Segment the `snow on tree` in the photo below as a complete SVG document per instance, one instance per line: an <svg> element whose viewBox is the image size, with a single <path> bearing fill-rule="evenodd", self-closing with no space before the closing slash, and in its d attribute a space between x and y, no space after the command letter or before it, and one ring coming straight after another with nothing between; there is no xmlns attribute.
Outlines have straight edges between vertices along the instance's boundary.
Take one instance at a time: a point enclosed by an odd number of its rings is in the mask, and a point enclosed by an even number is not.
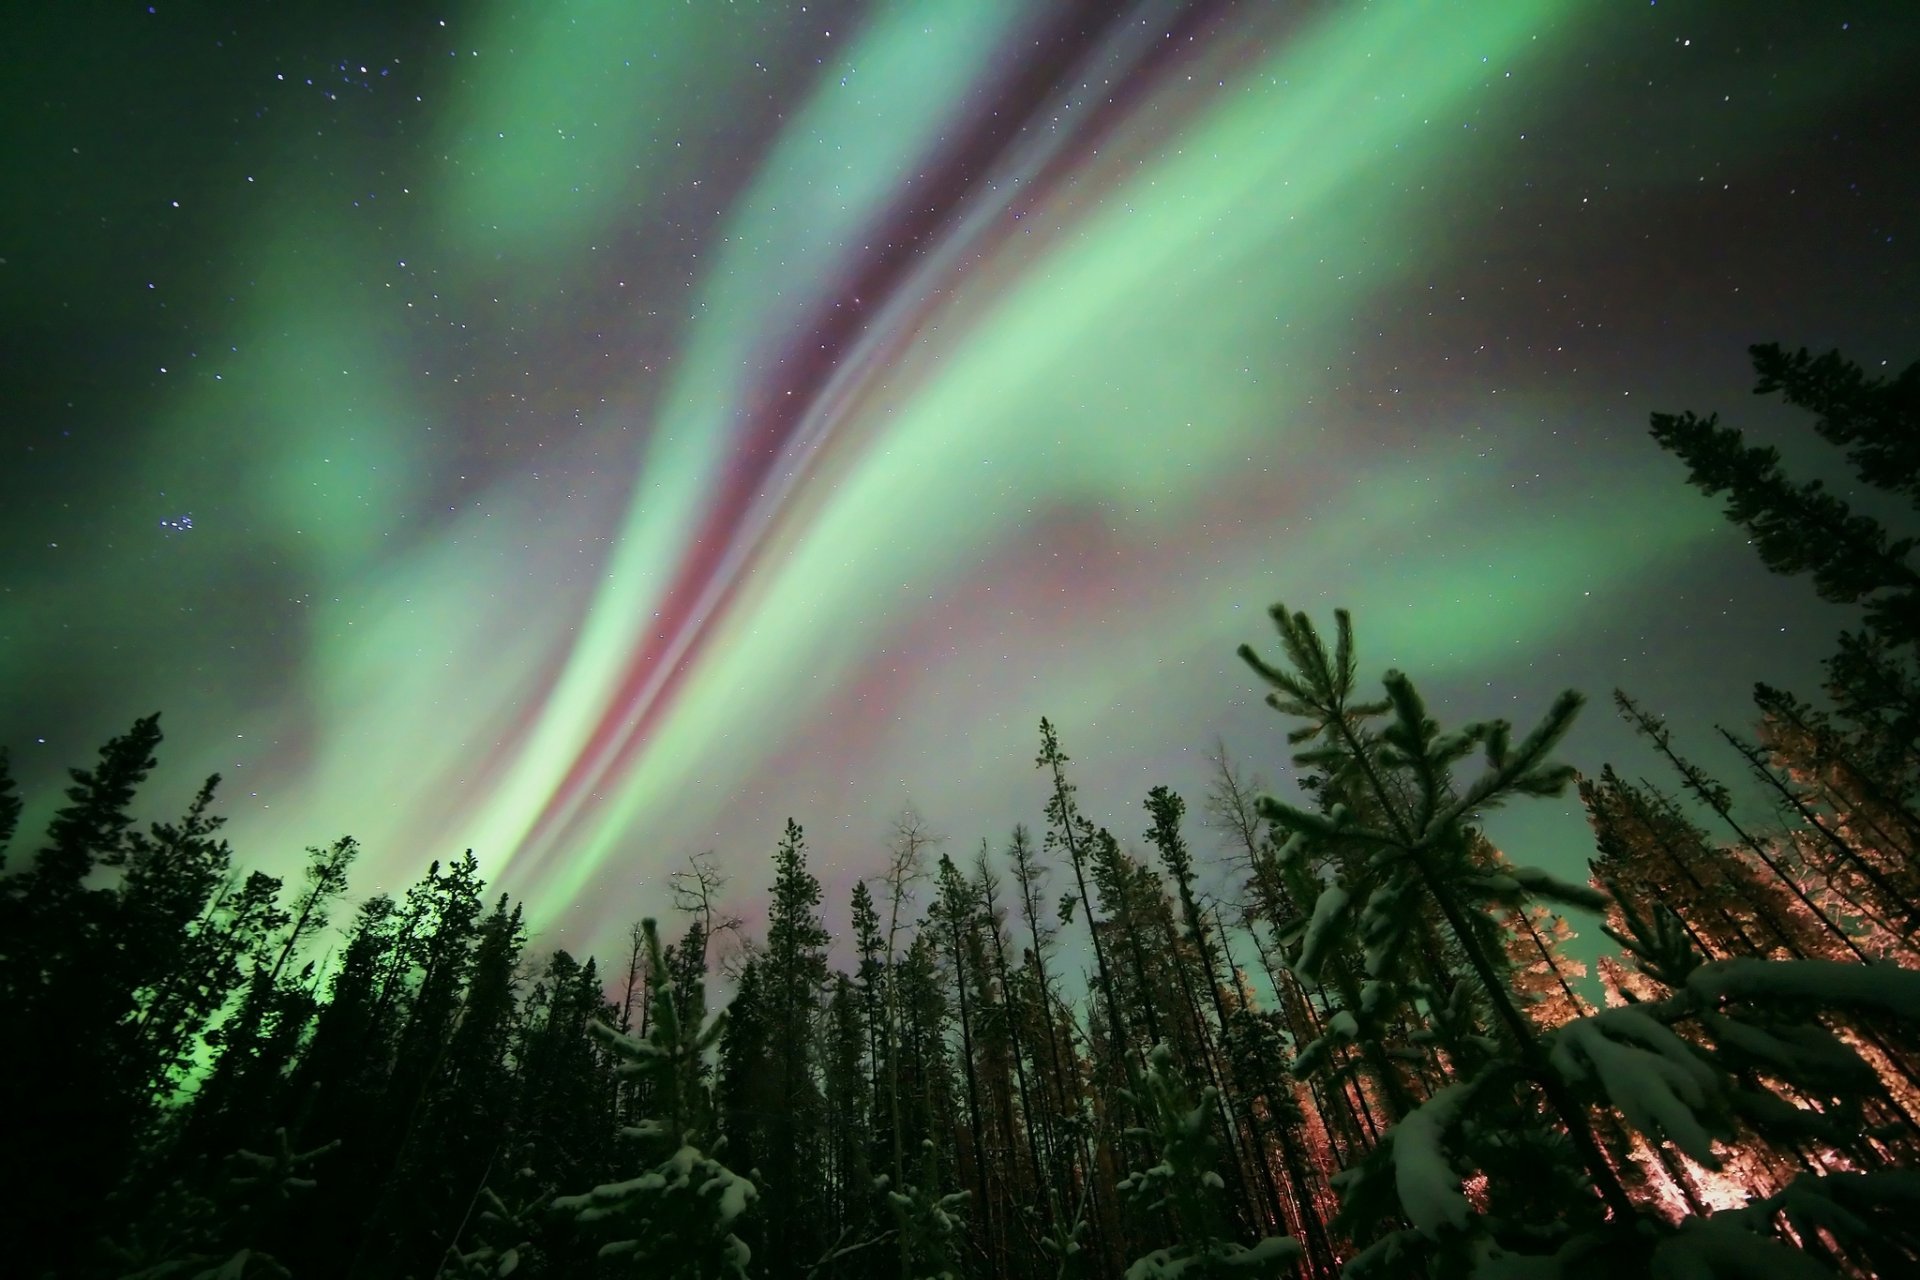
<svg viewBox="0 0 1920 1280"><path fill-rule="evenodd" d="M885 1174L875 1180L895 1220L904 1280L959 1280L963 1270L959 1257L965 1245L965 1226L961 1215L971 1195L965 1191L942 1193L933 1175L939 1161L932 1139L922 1139L922 1181L894 1188Z"/></svg>
<svg viewBox="0 0 1920 1280"><path fill-rule="evenodd" d="M1443 734L1405 674L1387 672L1384 700L1363 703L1356 698L1356 667L1350 618L1338 611L1336 644L1330 653L1309 618L1277 604L1270 609L1288 665L1273 667L1244 644L1239 654L1271 688L1269 706L1305 722L1289 733L1298 766L1318 771L1321 806L1316 812L1263 795L1259 811L1283 837L1282 858L1296 869L1311 862L1315 848L1327 850L1339 876L1321 892L1300 938L1295 969L1348 940L1361 948L1368 987L1345 995L1352 1024L1334 1023L1329 1031L1366 1041L1388 1012L1417 997L1457 1069L1507 1057L1520 1075L1502 1082L1535 1086L1614 1219L1631 1218L1633 1207L1594 1135L1585 1110L1547 1064L1536 1030L1516 1004L1502 971L1501 941L1487 910L1519 908L1539 899L1595 908L1605 896L1531 868L1489 865L1473 823L1480 814L1516 796L1557 794L1572 780L1573 770L1548 758L1582 704L1578 693L1563 692L1537 727L1516 743L1506 721L1483 722ZM1471 984L1439 970L1425 955L1437 916L1471 977ZM1469 783L1456 785L1452 768L1477 751L1484 754L1485 769ZM1494 1015L1484 1034L1474 1026L1480 1000ZM1510 1087L1498 1091L1524 1111L1532 1105Z"/></svg>
<svg viewBox="0 0 1920 1280"><path fill-rule="evenodd" d="M572 1213L581 1224L607 1223L617 1228L619 1237L600 1248L602 1258L631 1258L635 1274L687 1280L746 1280L750 1252L733 1230L758 1196L754 1184L702 1150L712 1128L712 1104L700 1070L705 1053L718 1042L725 1023L724 1011L706 1020L703 983L683 993L670 981L654 981L648 1037L642 1042L596 1022L594 1030L622 1060L617 1074L646 1084L656 1116L621 1131L658 1154L653 1166L635 1178L599 1186L586 1194L555 1199L554 1208ZM642 924L653 974L666 970L654 920Z"/></svg>
<svg viewBox="0 0 1920 1280"><path fill-rule="evenodd" d="M1137 1077L1128 1097L1145 1123L1128 1132L1159 1151L1159 1162L1122 1180L1117 1187L1124 1203L1143 1217L1165 1211L1182 1238L1179 1243L1150 1252L1128 1267L1125 1280L1198 1280L1219 1276L1277 1276L1291 1269L1302 1250L1298 1242L1287 1236L1266 1237L1249 1247L1226 1238L1222 1205L1226 1185L1217 1170L1217 1145L1213 1137L1218 1092L1208 1085L1195 1100L1180 1075L1170 1048L1160 1043L1149 1053L1146 1070Z"/></svg>
<svg viewBox="0 0 1920 1280"><path fill-rule="evenodd" d="M448 1251L446 1273L470 1280L501 1280L519 1272L523 1266L537 1275L545 1259L536 1239L540 1232L540 1221L550 1209L553 1197L530 1167L522 1166L507 1179L512 1196L511 1203L491 1185L483 1184L470 1207L473 1242L469 1248L459 1248L461 1231Z"/></svg>
<svg viewBox="0 0 1920 1280"><path fill-rule="evenodd" d="M146 1216L145 1232L136 1228L131 1243L110 1250L125 1269L122 1280L290 1280L290 1270L258 1245L298 1198L316 1187L309 1166L339 1147L338 1140L307 1151L295 1151L284 1127L275 1130L273 1150L263 1153L241 1148L227 1159L227 1174L212 1196L204 1195L177 1181L163 1191Z"/></svg>

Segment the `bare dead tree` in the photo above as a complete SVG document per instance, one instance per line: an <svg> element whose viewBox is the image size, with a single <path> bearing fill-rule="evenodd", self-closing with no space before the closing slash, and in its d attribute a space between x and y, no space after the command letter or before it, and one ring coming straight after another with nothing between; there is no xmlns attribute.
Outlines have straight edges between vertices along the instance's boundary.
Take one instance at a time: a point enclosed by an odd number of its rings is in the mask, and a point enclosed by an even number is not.
<svg viewBox="0 0 1920 1280"><path fill-rule="evenodd" d="M632 1026L632 1016L636 1000L644 1000L650 990L652 975L647 972L648 962L645 931L641 922L634 922L630 927L630 945L623 992L618 1030L623 1036L630 1033ZM647 1034L646 1016L643 1008L641 1035Z"/></svg>
<svg viewBox="0 0 1920 1280"><path fill-rule="evenodd" d="M717 868L715 851L708 849L689 856L687 868L669 873L669 889L675 909L693 919L700 929L702 968L706 963L712 942L717 933L728 933L738 944L744 922L739 915L722 911L719 905L729 878Z"/></svg>

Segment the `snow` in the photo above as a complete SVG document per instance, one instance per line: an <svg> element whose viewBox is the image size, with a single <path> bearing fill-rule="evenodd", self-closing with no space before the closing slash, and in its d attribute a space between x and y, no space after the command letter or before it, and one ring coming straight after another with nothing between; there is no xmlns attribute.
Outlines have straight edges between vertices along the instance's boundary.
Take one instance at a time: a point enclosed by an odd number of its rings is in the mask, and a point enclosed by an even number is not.
<svg viewBox="0 0 1920 1280"><path fill-rule="evenodd" d="M1158 1249L1137 1260L1126 1269L1123 1280L1176 1280L1201 1260L1193 1256L1174 1257L1172 1250Z"/></svg>
<svg viewBox="0 0 1920 1280"><path fill-rule="evenodd" d="M1653 1253L1650 1270L1654 1280L1833 1280L1834 1273L1806 1254L1770 1237L1749 1232L1734 1220L1739 1211L1687 1219L1677 1234L1662 1242Z"/></svg>
<svg viewBox="0 0 1920 1280"><path fill-rule="evenodd" d="M1398 1280L1402 1277L1414 1274L1414 1269L1406 1264L1410 1252L1419 1240L1419 1233L1407 1230L1398 1230L1387 1234L1351 1257L1341 1272L1342 1277L1360 1277L1376 1275L1389 1275Z"/></svg>
<svg viewBox="0 0 1920 1280"><path fill-rule="evenodd" d="M1290 1236L1264 1237L1250 1248L1227 1243L1190 1251L1188 1246L1181 1245L1155 1250L1132 1263L1124 1273L1125 1280L1178 1280L1189 1273L1208 1275L1221 1271L1244 1272L1256 1275L1278 1275L1303 1253L1301 1245Z"/></svg>
<svg viewBox="0 0 1920 1280"><path fill-rule="evenodd" d="M684 1144L654 1168L632 1179L597 1186L584 1195L557 1197L552 1203L555 1209L572 1212L581 1223L632 1217L644 1222L665 1210L684 1219L670 1229L678 1230L690 1225L685 1218L696 1218L730 1256L737 1254L743 1267L747 1256L744 1246L728 1233L758 1195L754 1184L689 1144ZM600 1256L621 1256L643 1247L639 1239L621 1239L602 1246ZM712 1205L710 1219L676 1196L691 1194Z"/></svg>
<svg viewBox="0 0 1920 1280"><path fill-rule="evenodd" d="M1296 972L1310 979L1317 974L1324 953L1334 942L1337 930L1347 913L1351 900L1349 892L1339 885L1332 885L1323 890L1316 902L1298 956L1293 966Z"/></svg>
<svg viewBox="0 0 1920 1280"><path fill-rule="evenodd" d="M1217 1094L1210 1088L1203 1090L1200 1102L1183 1116L1181 1122L1182 1131L1191 1140L1199 1137L1207 1132L1211 1127L1213 1114L1216 1106Z"/></svg>
<svg viewBox="0 0 1920 1280"><path fill-rule="evenodd" d="M1437 1237L1444 1228L1464 1229L1471 1215L1471 1206L1442 1146L1445 1133L1458 1122L1462 1110L1474 1088L1473 1082L1461 1082L1442 1089L1402 1119L1387 1134L1398 1196L1408 1221L1425 1236Z"/></svg>
<svg viewBox="0 0 1920 1280"><path fill-rule="evenodd" d="M1711 1138L1697 1115L1721 1085L1717 1073L1697 1056L1695 1049L1641 1006L1630 1005L1603 1011L1568 1023L1551 1034L1550 1064L1565 1080L1577 1084L1595 1076L1611 1102L1636 1129L1657 1141L1664 1137L1701 1165L1718 1169Z"/></svg>
<svg viewBox="0 0 1920 1280"><path fill-rule="evenodd" d="M707 1181L701 1188L702 1194L708 1194L716 1185L720 1187L718 1206L719 1221L722 1226L730 1226L744 1213L749 1203L757 1194L757 1189L751 1181L729 1170L722 1170Z"/></svg>
<svg viewBox="0 0 1920 1280"><path fill-rule="evenodd" d="M1876 1008L1906 1019L1920 1020L1920 971L1884 963L1868 964L1814 960L1765 960L1738 958L1702 965L1686 978L1687 991L1709 1002L1721 999L1811 1000L1831 1006Z"/></svg>
<svg viewBox="0 0 1920 1280"><path fill-rule="evenodd" d="M1303 1249L1298 1241L1288 1236L1264 1237L1251 1247L1220 1260L1215 1264L1222 1269L1256 1270L1270 1268L1277 1269L1280 1264L1292 1262L1301 1256Z"/></svg>
<svg viewBox="0 0 1920 1280"><path fill-rule="evenodd" d="M1406 914L1402 904L1415 886L1411 878L1403 875L1388 880L1371 894L1361 914L1359 929L1365 948L1364 971L1370 980L1381 980L1393 970L1396 953L1405 936Z"/></svg>

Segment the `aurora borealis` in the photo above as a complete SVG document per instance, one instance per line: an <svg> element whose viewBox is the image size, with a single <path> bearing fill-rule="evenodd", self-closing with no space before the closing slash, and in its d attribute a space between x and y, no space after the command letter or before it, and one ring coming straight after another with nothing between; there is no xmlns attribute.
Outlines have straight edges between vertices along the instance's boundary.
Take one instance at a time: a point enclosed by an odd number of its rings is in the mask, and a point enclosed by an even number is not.
<svg viewBox="0 0 1920 1280"><path fill-rule="evenodd" d="M1762 435L1793 420L1746 397L1748 342L1840 347L1872 368L1920 356L1912 67L1920 28L1903 6L1284 5L550 3L440 7L122 7L85 20L49 10L7 42L4 427L0 441L0 736L37 801L137 713L164 711L163 798L218 770L241 856L291 870L302 847L351 831L367 849L356 888L394 888L468 845L551 939L593 946L664 903L664 873L714 847L749 913L784 818L804 824L837 920L847 882L876 870L888 820L909 798L960 854L1040 816L1035 724L1058 723L1091 816L1132 841L1153 782L1200 794L1200 753L1217 732L1251 767L1279 779L1285 744L1232 648L1269 641L1266 605L1354 609L1366 670L1406 667L1445 717L1534 716L1567 684L1596 698L1566 754L1584 769L1632 750L1603 707L1614 683L1677 718L1741 722L1756 677L1810 691L1841 614L1770 576L1644 433L1649 409L1716 408ZM1528 861L1573 870L1588 852L1566 808L1517 826Z"/></svg>

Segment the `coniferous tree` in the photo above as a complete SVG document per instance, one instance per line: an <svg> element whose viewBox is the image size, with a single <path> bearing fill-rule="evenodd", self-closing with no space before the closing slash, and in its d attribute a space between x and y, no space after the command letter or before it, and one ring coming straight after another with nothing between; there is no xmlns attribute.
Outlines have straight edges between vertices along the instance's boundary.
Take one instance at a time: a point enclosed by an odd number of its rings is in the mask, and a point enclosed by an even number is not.
<svg viewBox="0 0 1920 1280"><path fill-rule="evenodd" d="M1220 969L1220 955L1196 894L1194 860L1180 826L1186 811L1185 801L1168 787L1158 786L1151 790L1144 806L1153 822L1145 837L1156 849L1173 887L1178 908L1179 929L1170 950L1183 993L1191 1008L1203 1073L1221 1102L1223 1125L1236 1182L1244 1184L1248 1219L1281 1226L1286 1216L1268 1156L1268 1139L1258 1113L1237 1102L1240 1092L1229 1073L1224 1044L1231 1015L1228 1006L1228 987Z"/></svg>
<svg viewBox="0 0 1920 1280"><path fill-rule="evenodd" d="M614 1173L612 1139L616 1119L614 1082L609 1073L610 1053L592 1028L597 1022L612 1025L618 1014L605 1000L597 968L591 958L583 964L563 950L554 952L520 1012L517 1099L508 1146L523 1169L531 1171L533 1187L556 1193L583 1182L597 1183Z"/></svg>
<svg viewBox="0 0 1920 1280"><path fill-rule="evenodd" d="M1596 1187L1616 1226L1634 1217L1633 1207L1593 1133L1583 1105L1549 1064L1537 1034L1520 1012L1487 945L1486 907L1541 897L1598 905L1605 897L1526 867L1489 871L1472 857L1471 817L1514 795L1551 794L1566 786L1572 771L1547 761L1580 704L1576 695L1563 695L1541 725L1517 744L1503 721L1442 735L1404 674L1388 672L1384 702L1357 702L1352 634L1347 614L1339 612L1337 646L1329 652L1309 620L1276 604L1271 611L1289 665L1274 668L1243 644L1240 656L1275 690L1267 699L1276 709L1306 721L1289 740L1318 745L1295 755L1300 765L1324 770L1333 805L1318 813L1263 797L1261 813L1286 832L1296 858L1317 842L1343 842L1366 852L1319 895L1301 938L1299 964L1311 972L1315 957L1349 934L1364 947L1370 992L1347 1017L1372 1016L1395 1001L1396 969L1417 941L1424 910L1438 913L1476 983L1458 986L1459 998L1491 1007L1490 1033L1504 1043L1504 1054L1459 1063L1473 1074L1444 1088L1392 1129L1363 1164L1345 1174L1348 1220L1363 1224L1391 1205L1411 1223L1413 1234L1391 1233L1369 1255L1375 1266L1418 1244L1440 1258L1470 1256L1488 1235L1511 1248L1514 1233L1532 1230L1525 1222L1466 1214L1454 1193L1426 1199L1427 1169L1443 1133L1459 1128L1471 1106L1489 1106L1524 1124L1531 1103L1497 1063L1510 1055L1520 1079L1537 1088L1553 1122L1570 1138L1577 1167ZM1473 1044L1471 1005L1436 1004L1439 993L1429 986L1420 993L1438 1030L1452 1020L1455 1044ZM1457 790L1450 769L1477 747L1487 757L1484 773ZM1534 1164L1543 1184L1551 1180L1551 1144Z"/></svg>
<svg viewBox="0 0 1920 1280"><path fill-rule="evenodd" d="M1756 773L1779 795L1809 832L1812 860L1831 888L1876 918L1883 930L1909 943L1920 924L1920 864L1913 855L1920 846L1920 818L1909 803L1916 789L1911 765L1902 752L1889 750L1870 729L1842 723L1786 692L1759 684L1753 697L1762 714L1756 745L1743 743L1722 731Z"/></svg>
<svg viewBox="0 0 1920 1280"><path fill-rule="evenodd" d="M18 792L17 785L12 775L10 755L4 747L0 747L0 868L4 868L5 858L17 829L23 806L23 801Z"/></svg>
<svg viewBox="0 0 1920 1280"><path fill-rule="evenodd" d="M514 1101L514 1069L509 1057L516 1020L516 970L525 937L520 910L503 893L480 925L459 1018L422 1103L421 1120L399 1158L397 1179L404 1189L401 1214L406 1224L405 1238L415 1266L423 1268L457 1244L458 1225L492 1175L510 1140L509 1121Z"/></svg>
<svg viewBox="0 0 1920 1280"><path fill-rule="evenodd" d="M987 1155L982 1114L982 1101L975 1050L974 991L970 988L979 981L980 959L972 890L949 855L942 855L938 865L938 894L932 916L946 935L942 940L954 975L955 1006L960 1037L961 1072L965 1088L968 1149L975 1209L985 1235L991 1240L993 1232L992 1200L987 1190Z"/></svg>
<svg viewBox="0 0 1920 1280"><path fill-rule="evenodd" d="M1587 975L1587 965L1565 952L1566 945L1577 937L1565 917L1540 904L1525 904L1505 912L1510 981L1515 997L1532 1023L1546 1031L1592 1012L1591 1005L1573 984Z"/></svg>
<svg viewBox="0 0 1920 1280"><path fill-rule="evenodd" d="M1012 1172L1013 1201L1009 1216L1021 1221L1031 1240L1037 1243L1059 1215L1047 1157L1043 1153L1043 1118L1038 1109L1035 1086L1028 1065L1029 1055L1007 955L1008 944L998 899L1000 886L983 840L976 864L974 884L986 938L985 957L991 964L995 998L986 1003L980 1023L985 1056L994 1065L1001 1100L1000 1111L1006 1157ZM1022 1150L1027 1158L1024 1182L1018 1166ZM1011 1073L1013 1094L1009 1095L1007 1074Z"/></svg>
<svg viewBox="0 0 1920 1280"><path fill-rule="evenodd" d="M1088 865L1094 856L1095 834L1092 824L1080 814L1075 797L1075 789L1066 779L1064 770L1070 759L1061 749L1054 727L1044 717L1041 722L1041 750L1035 766L1048 771L1051 789L1046 809L1048 828L1042 847L1065 850L1074 873L1077 895L1069 901L1078 905L1086 917L1092 941L1100 990L1105 1001L1111 1042L1121 1061L1129 1038L1121 1019L1123 1007L1117 991L1114 970L1087 892Z"/></svg>
<svg viewBox="0 0 1920 1280"><path fill-rule="evenodd" d="M1172 1049L1162 1043L1151 1051L1147 1068L1134 1084L1133 1108L1144 1119L1137 1135L1158 1151L1158 1163L1129 1175L1119 1186L1119 1194L1144 1219L1164 1213L1178 1242L1152 1251L1127 1268L1126 1280L1174 1280L1178 1277L1277 1276L1291 1270L1302 1246L1290 1237L1269 1235L1248 1246L1230 1239L1220 1198L1224 1187L1216 1168L1213 1118L1219 1109L1212 1085L1202 1089L1197 1103L1177 1070Z"/></svg>
<svg viewBox="0 0 1920 1280"><path fill-rule="evenodd" d="M877 907L865 880L856 882L851 895L851 920L857 957L856 978L868 1033L867 1061L869 1074L869 1093L873 1101L876 1145L882 1140L883 1074L886 1056L882 1045L888 1033L888 998L885 981L888 966ZM876 1146L871 1159L879 1165L890 1166L891 1158Z"/></svg>
<svg viewBox="0 0 1920 1280"><path fill-rule="evenodd" d="M102 1202L133 1155L145 1080L126 1078L116 1033L132 1000L117 960L120 918L118 892L91 880L96 870L124 866L136 824L130 806L152 768L161 736L157 715L143 718L104 746L93 769L69 769L72 783L31 863L0 882L0 1022L19 1051L0 1054L0 1093L11 1099L29 1099L0 1130L0 1167L16 1173L10 1208L25 1231L12 1260L27 1276L69 1266L78 1246L88 1238Z"/></svg>
<svg viewBox="0 0 1920 1280"><path fill-rule="evenodd" d="M1868 958L1848 929L1812 899L1793 869L1783 865L1779 852L1748 831L1732 812L1731 792L1678 752L1664 723L1644 711L1624 693L1616 690L1615 701L1623 716L1651 743L1679 775L1691 795L1716 815L1736 837L1743 850L1771 875L1775 892L1783 891L1790 900L1776 915L1781 920L1797 919L1808 926L1809 940L1800 946L1801 954L1843 951L1861 962ZM1775 929L1784 936L1791 926L1777 923Z"/></svg>
<svg viewBox="0 0 1920 1280"><path fill-rule="evenodd" d="M831 1238L842 1242L865 1226L873 1211L873 1173L871 1163L874 1148L871 1118L871 1078L864 1063L869 1043L864 1005L854 981L844 973L835 973L825 1011L821 1077L826 1141L824 1180L827 1193L827 1227Z"/></svg>
<svg viewBox="0 0 1920 1280"><path fill-rule="evenodd" d="M717 1159L712 1104L701 1068L706 1052L718 1043L725 1026L724 1013L706 1018L703 988L697 985L685 1000L671 983L654 984L648 1038L641 1042L595 1022L595 1033L614 1049L623 1075L645 1077L654 1115L623 1132L641 1146L649 1170L638 1178L604 1184L585 1194L555 1199L554 1208L575 1214L583 1225L611 1224L619 1238L600 1247L600 1257L628 1260L623 1271L678 1280L745 1280L751 1251L735 1230L758 1196L755 1185ZM666 965L653 920L641 923L651 972L663 972Z"/></svg>
<svg viewBox="0 0 1920 1280"><path fill-rule="evenodd" d="M826 949L830 938L817 913L822 896L820 884L807 868L804 833L790 818L774 858L775 881L771 893L766 951L762 971L770 1064L762 1108L771 1121L763 1130L757 1155L764 1177L765 1222L770 1236L791 1246L769 1261L775 1276L797 1275L799 1258L817 1256L823 1246L819 1215L824 1201L819 1151L825 1138L823 1108L815 1073L819 1058L816 1021L827 972Z"/></svg>
<svg viewBox="0 0 1920 1280"><path fill-rule="evenodd" d="M719 1106L723 1128L733 1160L751 1176L760 1177L775 1118L769 1107L766 1088L772 1064L767 998L763 989L761 961L749 957L739 974L720 1045Z"/></svg>
<svg viewBox="0 0 1920 1280"><path fill-rule="evenodd" d="M430 864L426 876L408 891L397 958L409 972L389 972L392 1001L405 1004L382 1105L383 1124L371 1138L378 1178L352 1270L358 1275L396 1275L419 1245L418 1227L438 1219L430 1202L447 1189L424 1187L421 1172L437 1166L441 1135L427 1122L446 1061L474 960L485 894L476 859L470 850L443 871L438 860ZM419 970L417 980L406 982L413 967Z"/></svg>
<svg viewBox="0 0 1920 1280"><path fill-rule="evenodd" d="M1879 521L1859 514L1817 480L1796 484L1782 471L1778 449L1748 445L1738 430L1718 425L1717 416L1653 414L1650 422L1654 440L1687 463L1690 483L1710 495L1727 495L1727 519L1746 528L1767 566L1779 574L1808 574L1824 600L1864 604L1870 633L1895 646L1909 646L1920 640L1920 576L1908 562L1916 540L1891 537ZM1920 429L1920 365L1910 367L1891 383L1871 379L1833 352L1815 360L1804 349L1790 356L1773 344L1751 348L1758 380L1756 394L1784 391L1788 402L1816 413L1815 431L1831 442L1847 446L1847 458L1863 482L1916 500L1913 439Z"/></svg>
<svg viewBox="0 0 1920 1280"><path fill-rule="evenodd" d="M284 1128L275 1130L265 1153L243 1148L227 1157L225 1174L210 1195L176 1184L168 1189L141 1222L130 1230L127 1242L111 1246L116 1272L126 1280L290 1280L293 1274L274 1254L260 1247L261 1239L273 1236L293 1208L304 1203L317 1184L310 1167L334 1151L338 1143L296 1152Z"/></svg>
<svg viewBox="0 0 1920 1280"><path fill-rule="evenodd" d="M1864 629L1843 633L1828 666L1828 690L1840 712L1883 752L1912 757L1920 740L1920 680L1913 651L1920 640L1920 575L1910 563L1916 539L1893 536L1881 521L1860 513L1817 480L1797 484L1785 474L1776 449L1748 445L1739 431L1689 413L1651 415L1654 440L1687 463L1690 483L1710 495L1727 495L1726 518L1746 529L1767 567L1785 575L1807 574L1823 600L1864 606ZM1842 450L1859 481L1916 505L1912 441L1920 415L1920 365L1910 366L1893 380L1873 379L1834 352L1814 358L1805 349L1789 354L1772 344L1750 347L1757 376L1756 394L1782 393L1787 402L1815 414L1814 432Z"/></svg>
<svg viewBox="0 0 1920 1280"><path fill-rule="evenodd" d="M358 843L350 836L343 836L326 848L308 847L309 858L305 884L300 895L290 907L291 921L269 977L270 982L277 981L287 965L310 934L324 927L331 905L346 890L349 871L359 852Z"/></svg>
<svg viewBox="0 0 1920 1280"><path fill-rule="evenodd" d="M239 948L228 945L216 923L231 862L231 849L216 836L224 820L210 811L219 779L216 775L203 784L180 823L155 823L148 833L129 832L127 858L118 893L112 974L103 983L131 995L115 1037L121 1077L136 1093L136 1104L149 1113L165 1100L191 1064L196 1040L241 977Z"/></svg>
<svg viewBox="0 0 1920 1280"><path fill-rule="evenodd" d="M282 881L255 870L225 902L221 951L227 962L225 977L244 987L237 1007L201 1038L213 1063L193 1097L193 1110L187 1132L188 1140L204 1155L264 1141L282 1098L282 1077L310 1010L298 991L285 991L268 978L274 936L289 920L279 901Z"/></svg>

